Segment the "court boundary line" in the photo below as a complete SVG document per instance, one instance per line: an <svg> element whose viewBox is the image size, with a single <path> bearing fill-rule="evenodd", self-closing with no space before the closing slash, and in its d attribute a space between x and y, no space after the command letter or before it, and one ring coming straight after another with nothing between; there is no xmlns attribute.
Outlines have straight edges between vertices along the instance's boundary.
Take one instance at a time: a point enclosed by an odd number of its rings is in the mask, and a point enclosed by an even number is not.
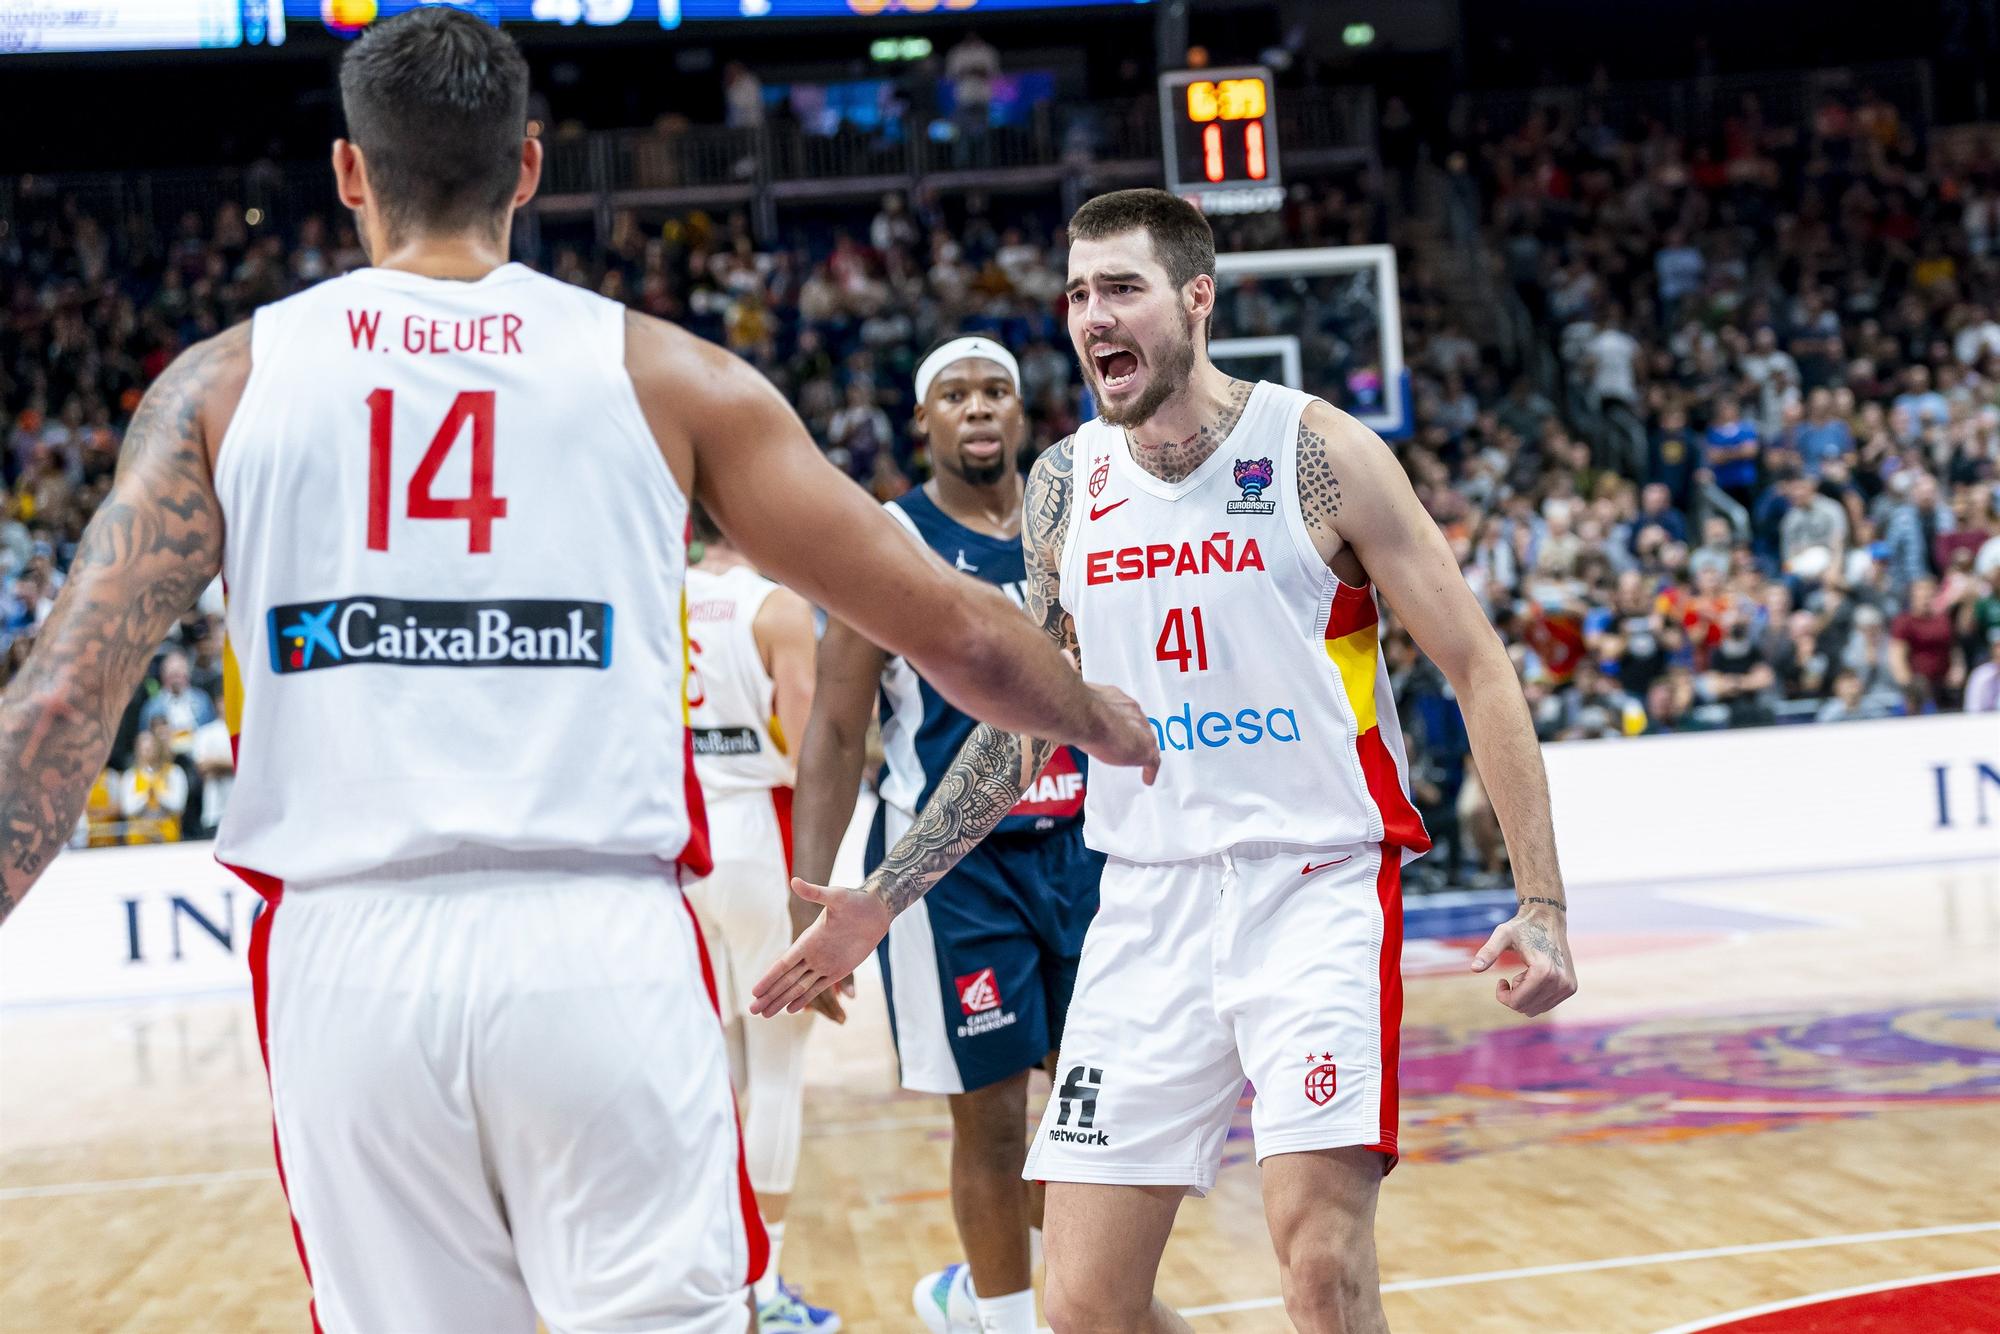
<svg viewBox="0 0 2000 1334"><path fill-rule="evenodd" d="M1738 872L1722 871L1670 877L1637 877L1622 879L1599 879L1575 881L1568 888L1590 890L1670 889L1723 881L1757 880L1799 876L1826 875L1915 868L1991 864L1991 853L1967 853L1858 863L1829 863Z"/></svg>
<svg viewBox="0 0 2000 1334"><path fill-rule="evenodd" d="M1963 1270L1943 1272L1884 1281L1786 1299L1711 1316L1661 1330L1656 1334L1696 1334L1729 1323L1863 1295L1966 1279L2000 1276L2000 1265Z"/></svg>
<svg viewBox="0 0 2000 1334"><path fill-rule="evenodd" d="M1784 1240L1566 1262L1509 1269L1401 1280L1380 1285L1383 1295L1469 1285L1749 1255L2000 1231L2000 1219L1978 1222ZM1181 1309L1181 1316L1191 1318L1282 1307L1283 1297L1267 1297Z"/></svg>
<svg viewBox="0 0 2000 1334"><path fill-rule="evenodd" d="M41 1185L0 1188L0 1202L25 1199L50 1198L240 1182L267 1178L275 1182L277 1174L272 1166L259 1168L222 1170L213 1172L53 1183Z"/></svg>

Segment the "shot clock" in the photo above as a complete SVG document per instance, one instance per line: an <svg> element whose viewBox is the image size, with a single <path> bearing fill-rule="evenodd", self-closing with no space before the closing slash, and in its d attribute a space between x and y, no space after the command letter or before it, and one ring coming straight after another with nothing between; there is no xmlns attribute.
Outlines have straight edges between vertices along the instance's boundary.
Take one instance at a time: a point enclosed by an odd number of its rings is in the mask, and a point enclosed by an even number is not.
<svg viewBox="0 0 2000 1334"><path fill-rule="evenodd" d="M1275 115L1275 92L1269 70L1261 67L1173 71L1160 76L1159 85L1167 188L1212 213L1248 213L1279 208L1283 198Z"/></svg>

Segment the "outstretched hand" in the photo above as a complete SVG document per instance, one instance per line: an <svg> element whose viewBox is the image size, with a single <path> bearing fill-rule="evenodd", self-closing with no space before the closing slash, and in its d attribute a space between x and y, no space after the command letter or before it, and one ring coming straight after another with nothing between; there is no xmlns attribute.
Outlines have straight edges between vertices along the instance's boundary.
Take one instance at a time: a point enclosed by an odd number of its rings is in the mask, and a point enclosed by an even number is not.
<svg viewBox="0 0 2000 1334"><path fill-rule="evenodd" d="M1498 925L1470 965L1473 972L1486 972L1509 947L1518 953L1527 967L1510 979L1502 976L1497 983L1496 997L1502 1005L1528 1016L1543 1014L1576 993L1578 984L1566 937L1566 929L1561 912L1548 906L1525 905L1515 917Z"/></svg>
<svg viewBox="0 0 2000 1334"><path fill-rule="evenodd" d="M1099 729L1089 738L1078 745L1093 758L1111 765L1140 768L1142 782L1149 786L1153 784L1161 762L1159 746L1151 724L1141 707L1125 693L1112 686L1093 684L1087 686L1095 698Z"/></svg>
<svg viewBox="0 0 2000 1334"><path fill-rule="evenodd" d="M845 982L887 933L893 915L884 901L868 891L814 885L794 877L791 890L802 899L822 905L823 912L753 987L752 1014L768 1017L780 1013L799 1013L829 988Z"/></svg>

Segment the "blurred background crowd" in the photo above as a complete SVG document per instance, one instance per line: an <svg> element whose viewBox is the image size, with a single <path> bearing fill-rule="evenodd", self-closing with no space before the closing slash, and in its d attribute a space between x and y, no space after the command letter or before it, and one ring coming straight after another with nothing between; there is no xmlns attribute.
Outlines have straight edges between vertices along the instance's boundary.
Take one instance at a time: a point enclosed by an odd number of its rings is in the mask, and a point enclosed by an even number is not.
<svg viewBox="0 0 2000 1334"><path fill-rule="evenodd" d="M1388 91L1374 103L1363 153L1293 176L1281 211L1217 223L1220 250L1392 242L1398 247L1413 432L1395 448L1515 660L1542 736L1550 741L2000 707L2000 134L1946 135L1926 102L1847 79L1779 110L1689 80L1704 114L1675 118L1624 98L1602 72L1481 109ZM1044 106L1055 94L1009 76L1011 51L963 34L897 85L890 118L818 126L881 152L888 125L936 126L958 183L864 192L786 215L733 205L601 208L586 227L549 219L516 237L519 258L732 347L780 386L834 462L883 500L929 475L910 423L914 355L943 332L981 330L1018 352L1032 426L1023 466L1088 412L1061 316L1066 192L977 188L986 134L1001 144L1021 85ZM17 177L0 210L0 684L20 669L115 467L121 432L149 381L181 350L290 292L366 263L349 221L325 206L278 217L240 195L181 209ZM171 840L212 830L230 784L219 588L182 622L126 716L79 842ZM1501 850L1448 688L1403 635L1386 638L1424 814L1470 867L1497 871ZM801 109L737 62L722 69L718 130L755 132ZM1097 119L1057 137L1075 164L1108 154L1119 131Z"/></svg>

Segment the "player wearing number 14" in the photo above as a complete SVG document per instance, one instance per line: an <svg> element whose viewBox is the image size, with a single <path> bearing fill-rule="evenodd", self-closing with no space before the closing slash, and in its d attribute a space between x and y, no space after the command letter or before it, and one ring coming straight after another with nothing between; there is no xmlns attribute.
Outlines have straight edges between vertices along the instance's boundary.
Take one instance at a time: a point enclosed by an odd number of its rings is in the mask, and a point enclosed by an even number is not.
<svg viewBox="0 0 2000 1334"><path fill-rule="evenodd" d="M1166 192L1137 190L1092 199L1070 221L1068 327L1102 414L1038 459L1025 492L1026 605L1053 638L1078 652L1085 675L1121 685L1144 707L1163 757L1154 783L1121 771L1094 775L1085 801L1084 842L1108 855L1048 1103L1024 1175L1046 1181L1047 1316L1058 1334L1188 1328L1151 1290L1180 1198L1212 1186L1246 1075L1257 1091L1251 1126L1291 1323L1310 1334L1383 1330L1372 1232L1377 1190L1396 1157L1402 865L1430 842L1406 794L1405 759L1379 640L1378 592L1455 686L1529 903L1481 949L1481 967L1513 944L1529 966L1498 989L1511 1008L1538 1014L1573 992L1541 758L1511 664L1395 458L1366 427L1301 391L1233 380L1207 359L1206 326L1215 304L1213 237L1200 211ZM797 1004L826 975L843 976L860 945L982 837L1047 752L1040 742L977 728L929 803L862 891L813 890L827 910L758 987L766 1007Z"/></svg>
<svg viewBox="0 0 2000 1334"><path fill-rule="evenodd" d="M683 690L689 659L684 588L690 508L696 498L745 557L911 663L966 713L1061 738L1111 765L1155 762L1157 749L1131 701L1088 685L1006 597L937 563L832 466L770 383L743 361L674 327L506 260L513 213L536 192L542 145L526 135L529 68L506 34L454 6L422 6L371 28L344 55L334 177L372 263L273 305L178 357L151 386L127 430L115 484L81 540L68 584L0 703L0 920L69 838L130 697L169 629L220 572L226 587L225 713L240 759L217 854L265 898L246 952L294 1233L326 1333L637 1329L743 1334L769 1247L742 1159L710 959L680 887L711 864Z"/></svg>

